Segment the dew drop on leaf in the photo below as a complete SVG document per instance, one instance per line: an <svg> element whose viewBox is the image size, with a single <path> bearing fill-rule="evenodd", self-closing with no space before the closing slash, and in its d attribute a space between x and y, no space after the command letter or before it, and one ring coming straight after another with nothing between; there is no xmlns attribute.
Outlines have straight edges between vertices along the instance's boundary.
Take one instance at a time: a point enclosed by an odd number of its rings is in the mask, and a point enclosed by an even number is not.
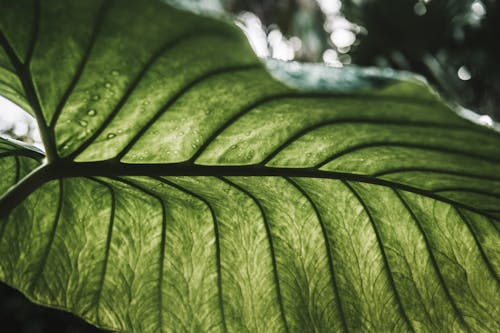
<svg viewBox="0 0 500 333"><path fill-rule="evenodd" d="M96 94L97 95L94 95L92 96L92 100L96 101L100 99L100 96Z"/></svg>
<svg viewBox="0 0 500 333"><path fill-rule="evenodd" d="M89 110L88 110L87 114L90 116L95 116L97 112L95 111L97 110L91 109Z"/></svg>
<svg viewBox="0 0 500 333"><path fill-rule="evenodd" d="M80 120L79 123L82 127L86 127L88 124L88 122L84 120Z"/></svg>
<svg viewBox="0 0 500 333"><path fill-rule="evenodd" d="M111 86L112 86L110 82L106 82L105 85L106 88L111 88Z"/></svg>
<svg viewBox="0 0 500 333"><path fill-rule="evenodd" d="M107 134L106 138L108 139L112 139L112 138L116 137L116 134L112 133L108 133L110 134Z"/></svg>
<svg viewBox="0 0 500 333"><path fill-rule="evenodd" d="M119 71L117 70L112 70L111 73L113 76L118 76L119 75Z"/></svg>

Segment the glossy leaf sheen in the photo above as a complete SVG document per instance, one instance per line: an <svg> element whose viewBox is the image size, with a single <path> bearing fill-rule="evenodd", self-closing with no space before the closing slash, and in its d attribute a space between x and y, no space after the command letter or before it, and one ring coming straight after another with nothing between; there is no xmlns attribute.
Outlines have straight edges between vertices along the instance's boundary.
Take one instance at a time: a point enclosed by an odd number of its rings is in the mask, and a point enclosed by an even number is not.
<svg viewBox="0 0 500 333"><path fill-rule="evenodd" d="M500 234L500 135L459 117L421 82L393 73L357 70L337 70L311 65L268 63L277 78L286 78L291 88L273 78L253 54L241 32L230 22L201 17L155 1L64 1L2 0L0 15L0 93L37 116L49 161L41 164L42 154L2 139L0 145L0 245L0 278L35 302L69 311L100 327L126 332L460 332L500 332Z"/></svg>

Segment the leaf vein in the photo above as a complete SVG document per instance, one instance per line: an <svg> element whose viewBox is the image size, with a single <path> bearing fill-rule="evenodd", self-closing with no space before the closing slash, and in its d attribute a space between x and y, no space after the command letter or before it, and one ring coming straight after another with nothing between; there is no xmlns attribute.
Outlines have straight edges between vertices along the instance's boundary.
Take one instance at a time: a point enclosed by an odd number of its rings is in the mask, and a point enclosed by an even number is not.
<svg viewBox="0 0 500 333"><path fill-rule="evenodd" d="M426 246L427 253L429 254L430 261L433 268L442 287L446 297L450 303L455 313L458 318L460 323L469 330L470 329L464 319L464 316L459 309L455 301L451 295L446 282L445 281L438 264L432 251L432 248L429 241L427 236L422 226L420 221L415 214L411 208L408 203L399 192L397 189L392 189L411 217L423 238L424 242Z"/></svg>
<svg viewBox="0 0 500 333"><path fill-rule="evenodd" d="M218 68L210 71L194 79L182 88L163 106L158 110L155 114L134 136L127 144L120 153L118 153L115 159L119 160L128 153L133 146L149 129L165 112L167 112L174 103L194 86L207 79L211 77L236 71L240 71L253 70L260 67L260 65L252 64L250 65L238 65Z"/></svg>
<svg viewBox="0 0 500 333"><path fill-rule="evenodd" d="M264 165L268 163L277 155L302 137L313 132L318 129L330 126L344 124L361 124L380 125L382 128L384 125L408 127L437 128L447 130L457 130L467 132L478 132L483 133L482 128L479 132L477 128L467 125L463 125L443 124L419 121L411 122L401 120L379 119L348 118L346 119L339 119L323 122L303 129L298 132L287 139L277 148L264 159L260 164ZM498 159L494 160L498 162Z"/></svg>
<svg viewBox="0 0 500 333"><path fill-rule="evenodd" d="M380 252L382 257L384 266L386 270L388 279L392 290L393 290L396 302L399 310L401 314L409 329L413 332L415 332L415 330L405 311L398 291L392 275L393 275L388 262L387 256L385 252L383 243L377 226L373 217L366 204L359 193L346 181L342 180L342 182L357 199L363 208L373 228L376 238Z"/></svg>
<svg viewBox="0 0 500 333"><path fill-rule="evenodd" d="M288 324L286 318L283 302L283 298L281 292L280 281L278 275L278 271L275 252L270 228L269 223L266 216L263 208L258 200L255 196L245 189L236 184L224 177L217 177L221 180L230 186L236 189L248 197L253 201L260 211L266 232L267 237L269 245L271 258L273 269L273 276L275 281L276 287L277 298L280 310L281 317L285 328L285 332L289 332Z"/></svg>
<svg viewBox="0 0 500 333"><path fill-rule="evenodd" d="M43 272L47 262L51 247L55 238L56 230L60 220L63 202L63 179L58 179L59 187L59 196L57 208L52 227L49 235L47 244L43 253L41 257L40 262L36 271L33 277L32 282L29 288L29 293L32 294L37 283Z"/></svg>
<svg viewBox="0 0 500 333"><path fill-rule="evenodd" d="M55 112L52 118L50 123L49 128L52 128L51 134L55 137L54 127L61 114L62 110L66 103L69 97L73 91L76 85L80 79L89 59L92 50L95 44L98 35L102 26L103 20L105 15L111 4L115 0L108 0L103 2L99 10L96 21L93 28L87 47L86 47L82 58L77 68L76 72L73 76L70 83L64 93L56 108Z"/></svg>
<svg viewBox="0 0 500 333"><path fill-rule="evenodd" d="M500 177L486 175L482 175L474 174L466 172L453 170L444 170L435 168L419 167L403 167L401 168L395 168L387 170L377 172L372 174L373 177L382 177L387 175L392 174L403 172L410 172L414 171L418 172L422 172L439 173L449 175L457 176L474 178L495 181L500 181Z"/></svg>
<svg viewBox="0 0 500 333"><path fill-rule="evenodd" d="M166 42L152 55L131 83L117 104L96 131L76 149L71 154L66 157L68 159L74 159L94 142L97 138L106 128L117 115L128 100L137 86L139 85L141 81L155 63L167 52L171 50L180 43L185 41L186 38L199 35L195 35L195 32L189 32L181 36ZM202 36L211 34L214 32L209 31L202 33Z"/></svg>
<svg viewBox="0 0 500 333"><path fill-rule="evenodd" d="M470 157L471 158L478 159L499 164L500 162L497 158L493 158L474 153L442 147L438 147L426 146L422 144L416 144L401 142L396 143L380 142L373 142L371 143L361 144L352 146L346 149L336 153L330 156L315 166L315 168L320 168L333 161L341 157L357 151L362 150L367 148L384 147L411 148L421 149L429 151L433 151L446 154L451 154Z"/></svg>
<svg viewBox="0 0 500 333"><path fill-rule="evenodd" d="M205 206L209 209L214 227L214 232L216 252L216 261L218 296L219 307L220 307L222 323L224 332L228 332L227 327L223 303L222 275L221 259L220 252L220 243L217 218L214 211L212 207L208 201L201 196L179 185L160 177L154 177L154 179L158 180L179 190L189 195L194 197L203 202Z"/></svg>
<svg viewBox="0 0 500 333"><path fill-rule="evenodd" d="M107 188L110 192L111 201L110 217L109 221L105 247L103 265L101 275L99 279L98 289L95 296L96 310L96 321L100 326L100 319L99 315L100 307L102 292L104 285L106 275L111 245L112 236L115 217L116 205L116 200L115 193L111 185L98 179L92 177L88 178L102 185Z"/></svg>
<svg viewBox="0 0 500 333"><path fill-rule="evenodd" d="M458 187L442 187L440 188L432 189L432 192L436 193L445 192L462 192L473 193L491 197L493 198L500 199L500 194L496 193L494 193L484 190L474 188Z"/></svg>
<svg viewBox="0 0 500 333"><path fill-rule="evenodd" d="M325 249L327 254L330 276L332 285L335 295L336 300L336 304L338 308L341 319L341 324L344 332L348 332L347 323L342 304L340 296L340 291L335 277L334 270L332 254L330 243L325 225L317 206L306 190L289 177L284 177L287 181L297 189L307 200L311 205L314 211L320 225L322 231L322 235L324 239Z"/></svg>
<svg viewBox="0 0 500 333"><path fill-rule="evenodd" d="M483 248L477 237L477 235L475 234L468 218L460 209L454 206L453 207L454 209L465 224L467 228L468 231L472 237L477 248L487 267L489 271L497 283L498 284L500 284L500 282L499 278L492 265L489 259L485 253Z"/></svg>
<svg viewBox="0 0 500 333"><path fill-rule="evenodd" d="M163 292L164 258L166 235L166 212L165 201L158 195L148 190L142 186L133 182L120 177L116 177L115 179L127 185L135 188L159 201L161 208L162 212L161 235L160 245L159 262L158 294L158 308L160 328L160 332L163 332Z"/></svg>

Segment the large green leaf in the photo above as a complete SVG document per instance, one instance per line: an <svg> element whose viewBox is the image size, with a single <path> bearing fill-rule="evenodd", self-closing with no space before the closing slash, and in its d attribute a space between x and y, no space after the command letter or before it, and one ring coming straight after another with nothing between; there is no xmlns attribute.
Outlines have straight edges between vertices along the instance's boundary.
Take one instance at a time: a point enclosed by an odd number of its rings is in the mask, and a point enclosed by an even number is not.
<svg viewBox="0 0 500 333"><path fill-rule="evenodd" d="M275 80L252 53L243 35L232 23L198 16L155 1L55 1L2 0L0 15L0 92L37 117L46 150L46 160L30 174L42 157L35 151L2 140L0 150L1 190L6 191L0 201L0 279L25 293L34 302L70 311L100 327L129 332L183 331L276 332L334 332L339 331L500 332L499 248L500 192L500 134L459 117L422 83L393 73L271 63L276 77L285 78L295 89Z"/></svg>

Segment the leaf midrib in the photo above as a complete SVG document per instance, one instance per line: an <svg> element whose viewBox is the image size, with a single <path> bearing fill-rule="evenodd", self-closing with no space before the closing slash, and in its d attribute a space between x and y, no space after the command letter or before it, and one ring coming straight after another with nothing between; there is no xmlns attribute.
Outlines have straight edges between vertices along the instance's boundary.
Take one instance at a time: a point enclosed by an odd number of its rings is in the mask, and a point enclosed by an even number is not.
<svg viewBox="0 0 500 333"><path fill-rule="evenodd" d="M36 0L34 6L34 18L33 29L28 51L26 58L24 61L18 58L14 49L1 29L0 32L0 44L5 51L11 63L14 68L24 90L26 94L26 97L34 113L37 124L40 130L40 135L46 150L47 159L50 160L54 159L57 155L55 147L55 140L50 131L44 117L40 102L38 98L31 74L30 67L31 62L37 40L38 39L40 18L40 1Z"/></svg>
<svg viewBox="0 0 500 333"><path fill-rule="evenodd" d="M490 219L500 222L500 218L490 214L484 210L473 207L442 196L432 191L368 175L333 171L324 171L313 168L284 168L266 167L261 165L233 166L214 166L196 165L189 163L165 164L133 164L98 162L80 162L80 163L58 161L41 165L0 197L0 218L6 215L29 195L43 184L55 179L78 177L107 177L130 176L146 176L150 177L161 176L182 176L201 177L205 176L222 177L236 176L245 177L286 177L334 179L359 182L387 187L417 194L480 214Z"/></svg>

